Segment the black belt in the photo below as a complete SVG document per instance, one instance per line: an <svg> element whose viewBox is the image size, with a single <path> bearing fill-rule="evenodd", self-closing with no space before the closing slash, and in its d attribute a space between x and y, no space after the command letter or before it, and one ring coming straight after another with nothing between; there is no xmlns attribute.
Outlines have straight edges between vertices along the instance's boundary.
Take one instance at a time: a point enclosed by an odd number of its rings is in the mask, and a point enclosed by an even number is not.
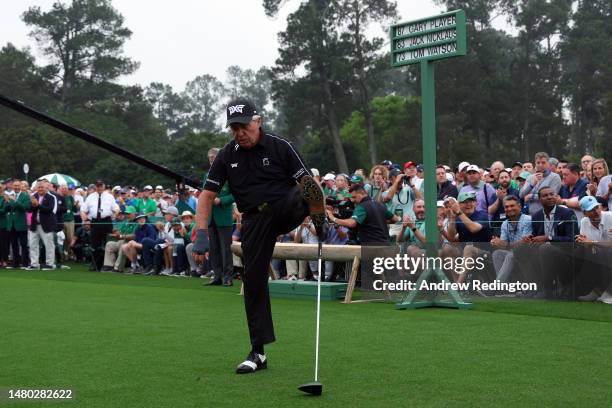
<svg viewBox="0 0 612 408"><path fill-rule="evenodd" d="M244 211L243 214L251 216L256 215L260 213L265 211L270 208L270 204L267 202L265 202L255 207L253 207Z"/></svg>

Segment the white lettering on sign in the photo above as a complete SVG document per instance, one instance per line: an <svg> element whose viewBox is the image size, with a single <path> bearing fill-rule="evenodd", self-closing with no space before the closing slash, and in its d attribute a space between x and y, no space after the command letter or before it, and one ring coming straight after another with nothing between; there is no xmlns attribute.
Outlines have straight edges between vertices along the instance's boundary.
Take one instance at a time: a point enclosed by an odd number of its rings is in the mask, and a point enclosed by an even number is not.
<svg viewBox="0 0 612 408"><path fill-rule="evenodd" d="M441 55L457 52L457 43L449 43L449 44L445 44L434 46L416 49L403 52L396 54L396 62L404 62L414 60Z"/></svg>
<svg viewBox="0 0 612 408"><path fill-rule="evenodd" d="M449 30L445 30L408 38L396 40L395 45L395 50L425 45L431 43L448 40L453 40L457 38L457 33L456 29L451 29Z"/></svg>
<svg viewBox="0 0 612 408"><path fill-rule="evenodd" d="M415 23L411 23L406 25L400 26L395 28L395 36L401 36L421 32L438 28L454 26L456 25L456 15L451 15Z"/></svg>

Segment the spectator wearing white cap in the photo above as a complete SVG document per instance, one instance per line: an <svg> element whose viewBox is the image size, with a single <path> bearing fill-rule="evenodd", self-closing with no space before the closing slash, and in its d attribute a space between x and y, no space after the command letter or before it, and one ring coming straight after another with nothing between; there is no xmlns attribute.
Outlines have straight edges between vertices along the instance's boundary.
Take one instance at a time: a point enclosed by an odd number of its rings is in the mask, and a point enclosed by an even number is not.
<svg viewBox="0 0 612 408"><path fill-rule="evenodd" d="M465 182L466 176L466 171L468 166L470 166L470 163L463 161L457 166L455 174L455 183L459 191L463 186Z"/></svg>
<svg viewBox="0 0 612 408"><path fill-rule="evenodd" d="M481 175L479 167L475 165L470 165L465 169L466 177L466 182L463 187L459 191L459 193L468 193L473 192L476 196L476 204L477 202L476 210L486 212L488 215L489 211L489 206L496 202L497 197L495 189L489 184L481 180Z"/></svg>
<svg viewBox="0 0 612 408"><path fill-rule="evenodd" d="M590 288L590 292L586 295L577 298L583 301L592 301L596 300L612 305L612 212L601 210L601 206L595 197L585 196L580 201L580 206L585 216L580 222L580 234L576 236L576 241L583 246L584 262L580 275L586 293Z"/></svg>
<svg viewBox="0 0 612 408"><path fill-rule="evenodd" d="M314 179L319 183L321 183L321 178L319 170L315 168L311 168L311 172L313 176Z"/></svg>
<svg viewBox="0 0 612 408"><path fill-rule="evenodd" d="M335 188L335 178L336 176L332 173L327 173L323 178L323 192L325 197L326 197L330 196L333 192Z"/></svg>

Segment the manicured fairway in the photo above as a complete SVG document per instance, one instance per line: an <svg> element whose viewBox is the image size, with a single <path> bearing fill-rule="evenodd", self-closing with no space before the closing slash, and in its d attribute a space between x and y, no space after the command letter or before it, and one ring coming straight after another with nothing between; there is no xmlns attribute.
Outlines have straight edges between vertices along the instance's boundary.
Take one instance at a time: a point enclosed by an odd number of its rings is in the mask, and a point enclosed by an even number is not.
<svg viewBox="0 0 612 408"><path fill-rule="evenodd" d="M375 303L346 305L334 302L322 303L320 380L324 383L324 395L319 398L302 396L296 386L313 379L315 302L310 300L272 299L278 342L267 347L269 369L253 375L237 376L233 370L250 349L239 285L232 288L202 286L204 280L92 273L80 267L67 271L41 272L0 270L0 388L69 388L75 391L75 401L60 403L29 403L0 406L133 407L240 407L335 406L342 407L469 406L612 407L612 306L599 304L517 302L513 300L479 301L471 311L437 309L398 311L390 304Z"/></svg>

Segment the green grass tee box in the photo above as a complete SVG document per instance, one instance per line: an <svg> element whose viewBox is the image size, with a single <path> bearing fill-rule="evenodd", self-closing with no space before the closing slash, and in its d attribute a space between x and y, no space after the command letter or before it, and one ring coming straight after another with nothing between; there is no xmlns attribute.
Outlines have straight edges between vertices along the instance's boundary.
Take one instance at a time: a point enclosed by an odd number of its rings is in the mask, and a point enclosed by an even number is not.
<svg viewBox="0 0 612 408"><path fill-rule="evenodd" d="M0 387L73 389L75 400L68 402L0 403L1 407L286 407L479 407L593 407L612 406L612 309L609 305L560 302L545 304L505 300L476 301L473 311L434 309L399 311L392 304L323 302L321 312L320 380L324 385L324 394L318 399L301 395L296 386L312 380L314 363L315 299L272 298L272 304L277 342L265 346L270 368L252 375L237 376L233 371L250 349L242 296L238 287L203 287L204 279L133 276L87 272L80 266L68 271L36 272L0 270Z"/></svg>

